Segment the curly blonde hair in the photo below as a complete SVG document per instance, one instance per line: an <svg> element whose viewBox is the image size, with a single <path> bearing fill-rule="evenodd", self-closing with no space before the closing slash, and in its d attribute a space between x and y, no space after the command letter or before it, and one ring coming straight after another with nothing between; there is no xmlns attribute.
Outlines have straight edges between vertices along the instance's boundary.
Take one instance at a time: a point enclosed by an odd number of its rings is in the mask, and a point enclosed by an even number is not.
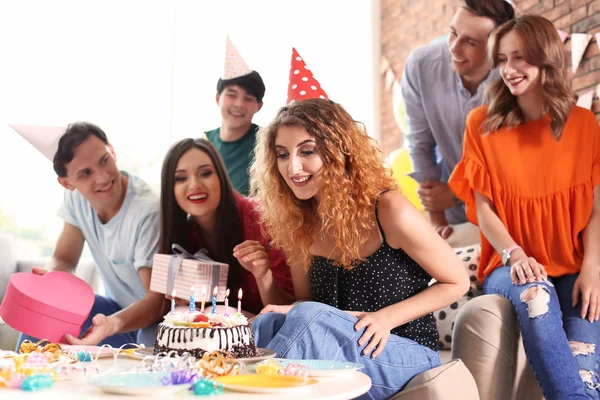
<svg viewBox="0 0 600 400"><path fill-rule="evenodd" d="M389 169L382 164L380 151L375 141L367 135L364 125L354 120L342 106L331 101L322 99L308 99L295 102L280 109L275 119L258 133L254 162L251 168L251 192L261 200L263 225L272 239L273 244L284 251L290 264L300 265L308 269L311 261L310 246L318 236L328 234L335 239L335 249L341 250L341 257L333 264L350 269L362 261L359 251L366 241L373 226L373 212L376 199L382 191L398 188ZM314 199L304 200L298 199L279 173L275 148L276 137L279 126L294 126L301 127L314 138L324 165L322 177L321 199L316 206Z"/></svg>
<svg viewBox="0 0 600 400"><path fill-rule="evenodd" d="M488 44L489 58L492 68L498 67L498 53L499 43L502 37L511 31L516 32L519 50L526 62L539 68L544 106L550 118L552 134L556 141L560 139L566 121L575 102L575 98L569 86L567 77L565 53L562 42L553 24L548 20L540 16L532 15L524 15L502 25L491 34ZM482 126L483 134L497 131L504 127L511 128L525 122L516 98L501 78L488 87L486 91L486 101L489 105L487 117Z"/></svg>

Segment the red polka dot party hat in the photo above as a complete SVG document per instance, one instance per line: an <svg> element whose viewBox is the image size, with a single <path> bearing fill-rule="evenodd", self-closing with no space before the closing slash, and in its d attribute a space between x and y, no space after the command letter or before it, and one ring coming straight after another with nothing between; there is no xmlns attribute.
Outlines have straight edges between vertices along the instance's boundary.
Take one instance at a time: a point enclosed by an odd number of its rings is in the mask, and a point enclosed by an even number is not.
<svg viewBox="0 0 600 400"><path fill-rule="evenodd" d="M328 99L326 92L321 87L320 83L314 78L313 74L295 48L292 48L291 68L290 70L288 91L287 104L288 104L294 101L315 98L321 98Z"/></svg>

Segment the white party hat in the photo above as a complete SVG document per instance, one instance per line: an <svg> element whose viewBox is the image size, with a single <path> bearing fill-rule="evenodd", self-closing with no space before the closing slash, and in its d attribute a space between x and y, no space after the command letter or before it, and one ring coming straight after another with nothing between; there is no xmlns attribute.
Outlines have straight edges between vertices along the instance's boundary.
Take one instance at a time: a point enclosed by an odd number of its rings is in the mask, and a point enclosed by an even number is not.
<svg viewBox="0 0 600 400"><path fill-rule="evenodd" d="M9 124L9 126L23 137L47 158L52 162L58 149L58 143L63 134L66 132L66 127L35 125L19 125Z"/></svg>
<svg viewBox="0 0 600 400"><path fill-rule="evenodd" d="M226 42L226 53L224 74L222 79L226 80L235 78L247 75L251 73L252 71L247 65L236 48L233 44L229 37L227 37Z"/></svg>

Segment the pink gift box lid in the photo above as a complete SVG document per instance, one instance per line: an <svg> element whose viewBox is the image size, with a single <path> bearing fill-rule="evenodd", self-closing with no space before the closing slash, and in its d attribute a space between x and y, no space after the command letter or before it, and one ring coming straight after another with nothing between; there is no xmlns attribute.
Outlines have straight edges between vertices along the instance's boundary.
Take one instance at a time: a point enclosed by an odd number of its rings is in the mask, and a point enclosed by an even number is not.
<svg viewBox="0 0 600 400"><path fill-rule="evenodd" d="M86 282L67 272L54 271L41 275L23 272L11 275L3 301L0 307L0 316L8 325L26 334L34 336L41 331L50 332L62 331L79 336L79 331L89 314L93 305L95 296L93 290ZM48 340L57 341L56 335L52 335L54 339L47 337ZM47 326L50 320L54 326ZM40 326L43 320L44 326Z"/></svg>

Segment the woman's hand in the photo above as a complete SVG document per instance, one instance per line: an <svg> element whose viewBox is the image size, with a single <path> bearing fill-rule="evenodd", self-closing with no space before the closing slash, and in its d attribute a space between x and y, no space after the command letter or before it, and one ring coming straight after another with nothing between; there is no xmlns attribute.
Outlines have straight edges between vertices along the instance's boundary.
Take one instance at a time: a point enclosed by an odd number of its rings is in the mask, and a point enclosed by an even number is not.
<svg viewBox="0 0 600 400"><path fill-rule="evenodd" d="M521 254L515 254L515 257L511 256L510 261L511 267L510 272L513 284L522 284L531 283L537 281L547 281L547 273L543 265L539 264L533 257L529 257L520 249L513 252L516 253L517 251Z"/></svg>
<svg viewBox="0 0 600 400"><path fill-rule="evenodd" d="M581 318L586 320L586 316L589 322L594 322L600 320L600 269L596 266L583 264L580 273L574 284L572 295L572 301L573 307L576 307L579 301L579 297L581 296Z"/></svg>
<svg viewBox="0 0 600 400"><path fill-rule="evenodd" d="M266 275L269 270L269 259L265 247L261 245L258 241L251 240L247 240L242 243L234 247L233 251L234 251L233 255L243 267L254 275L256 279L259 279Z"/></svg>
<svg viewBox="0 0 600 400"><path fill-rule="evenodd" d="M368 355L372 352L371 357L375 358L381 354L390 336L392 327L389 324L389 320L381 310L376 312L361 312L347 311L352 315L356 316L359 320L354 327L357 332L366 327L365 331L359 340L357 345L362 346L369 343L363 351L363 355Z"/></svg>

